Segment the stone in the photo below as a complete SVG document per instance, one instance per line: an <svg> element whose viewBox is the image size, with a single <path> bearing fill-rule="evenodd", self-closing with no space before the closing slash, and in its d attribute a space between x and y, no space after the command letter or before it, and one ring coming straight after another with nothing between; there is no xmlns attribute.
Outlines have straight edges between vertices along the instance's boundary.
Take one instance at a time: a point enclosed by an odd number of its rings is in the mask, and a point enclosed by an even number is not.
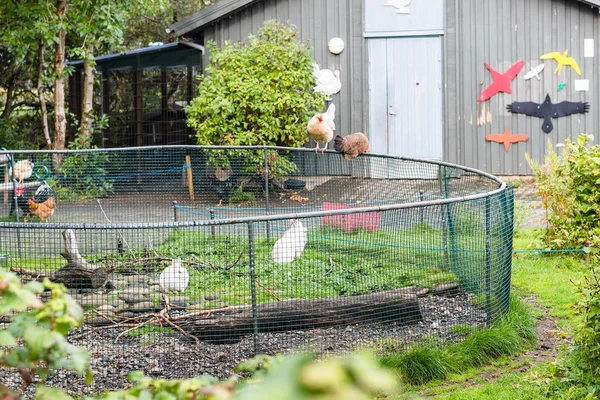
<svg viewBox="0 0 600 400"><path fill-rule="evenodd" d="M115 307L111 305L105 304L101 305L96 309L99 312L109 314L113 314L114 316Z"/></svg>
<svg viewBox="0 0 600 400"><path fill-rule="evenodd" d="M129 306L128 310L134 312L144 312L153 311L157 308L154 303L148 301L146 302L142 302L133 304Z"/></svg>
<svg viewBox="0 0 600 400"><path fill-rule="evenodd" d="M135 275L123 275L122 278L128 282L131 283L136 283L134 282L141 283L145 283L149 281L151 279L150 276L143 274L137 274Z"/></svg>
<svg viewBox="0 0 600 400"><path fill-rule="evenodd" d="M432 294L436 295L447 294L455 294L459 292L460 286L457 282L449 282L445 283L442 283L437 285L433 288L431 290Z"/></svg>
<svg viewBox="0 0 600 400"><path fill-rule="evenodd" d="M88 295L75 298L75 299L81 307L93 307L95 308L106 304L108 300L108 296L103 294L96 294L94 295Z"/></svg>
<svg viewBox="0 0 600 400"><path fill-rule="evenodd" d="M148 296L132 294L125 294L123 293L119 295L119 299L120 299L128 303L139 303L148 301L150 299Z"/></svg>

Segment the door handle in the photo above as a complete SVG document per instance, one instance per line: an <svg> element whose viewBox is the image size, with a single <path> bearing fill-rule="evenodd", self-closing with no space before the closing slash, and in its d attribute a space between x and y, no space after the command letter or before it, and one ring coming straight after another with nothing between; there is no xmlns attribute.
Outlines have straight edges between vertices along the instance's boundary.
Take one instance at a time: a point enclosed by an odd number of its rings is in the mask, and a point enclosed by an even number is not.
<svg viewBox="0 0 600 400"><path fill-rule="evenodd" d="M389 113L389 115L397 115L397 113L392 110L390 110Z"/></svg>

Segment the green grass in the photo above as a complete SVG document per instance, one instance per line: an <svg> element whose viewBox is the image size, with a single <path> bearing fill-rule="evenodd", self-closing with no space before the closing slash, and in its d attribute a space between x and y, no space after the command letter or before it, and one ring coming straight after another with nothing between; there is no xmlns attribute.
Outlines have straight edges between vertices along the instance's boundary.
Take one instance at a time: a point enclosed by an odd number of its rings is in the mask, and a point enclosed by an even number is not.
<svg viewBox="0 0 600 400"><path fill-rule="evenodd" d="M414 385L422 385L433 380L441 380L446 378L451 374L471 368L479 367L500 357L512 355L533 345L536 337L534 328L535 322L531 311L519 300L514 295L511 299L509 313L490 327L473 331L461 342L446 347L436 342L417 343L406 351L384 356L381 359L382 364L398 371L405 382Z"/></svg>
<svg viewBox="0 0 600 400"><path fill-rule="evenodd" d="M440 239L440 230L420 228L415 229L347 233L334 229L324 229L310 232L308 242L301 257L288 264L277 264L272 261L271 252L275 241L283 233L275 230L270 240L263 236L256 236L254 274L258 283L257 302L264 302L279 299L302 298L306 299L363 294L409 286L431 287L442 282L456 281L456 275L444 269L443 247L437 250L426 244ZM185 294L193 300L211 295L219 294L219 301L231 305L251 303L250 268L248 254L248 239L242 236L216 235L212 237L209 233L175 230L159 245L151 250L165 258L181 258L190 271L190 283ZM130 256L126 252L124 256L114 254L92 257L88 260L99 265L114 264L125 260ZM156 273L166 266L164 262L153 267Z"/></svg>
<svg viewBox="0 0 600 400"><path fill-rule="evenodd" d="M459 354L462 358L478 361L471 367L464 365L463 369L451 368L445 381L437 379L425 385L407 387L407 394L397 398L410 398L416 394L438 399L457 400L469 399L498 400L562 398L567 395L568 385L561 384L557 378L552 375L555 370L552 361L532 366L533 359L529 358L512 359L513 355L520 351L509 352L512 340L505 343L492 343L495 339L495 333L485 334L481 330L481 336L468 337L460 346L466 346ZM590 268L585 262L585 256L581 253L562 253L539 254L527 252L516 252L513 259L512 283L514 292L518 297L534 295L537 302L546 307L551 315L558 319L558 324L565 332L556 332L556 335L563 336L571 332L575 323L575 317L570 307L577 299L572 283L580 280L584 272ZM514 248L524 250L543 249L545 245L538 239L539 231L519 231L515 237ZM521 338L527 342L531 339L531 325L524 319L518 318L510 323ZM559 363L565 356L565 348L559 352ZM506 353L493 361L493 353ZM540 312L531 310L533 314ZM480 358L474 356L481 353ZM485 364L477 366L481 362Z"/></svg>

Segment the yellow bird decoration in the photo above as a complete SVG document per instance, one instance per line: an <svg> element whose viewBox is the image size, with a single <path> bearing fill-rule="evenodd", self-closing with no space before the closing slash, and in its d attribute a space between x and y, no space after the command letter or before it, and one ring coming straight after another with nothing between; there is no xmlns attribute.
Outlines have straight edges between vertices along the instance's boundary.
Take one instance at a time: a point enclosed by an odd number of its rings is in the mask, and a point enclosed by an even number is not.
<svg viewBox="0 0 600 400"><path fill-rule="evenodd" d="M581 75L581 71L577 64L577 63L573 57L568 57L568 49L561 54L559 52L555 52L547 53L541 56L540 59L553 59L557 61L558 65L554 73L560 74L563 66L571 66L575 71L579 75Z"/></svg>

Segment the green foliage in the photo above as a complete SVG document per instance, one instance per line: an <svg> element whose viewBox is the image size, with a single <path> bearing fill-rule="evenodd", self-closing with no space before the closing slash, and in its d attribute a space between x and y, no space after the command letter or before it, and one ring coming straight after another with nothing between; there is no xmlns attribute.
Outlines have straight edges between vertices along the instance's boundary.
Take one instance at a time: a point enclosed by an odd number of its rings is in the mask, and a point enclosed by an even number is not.
<svg viewBox="0 0 600 400"><path fill-rule="evenodd" d="M472 330L463 341L449 346L445 347L434 341L427 341L411 346L406 352L393 352L382 357L383 365L397 369L406 382L419 385L438 379L444 379L450 374L474 367L479 367L500 357L511 355L534 344L536 336L534 328L535 320L531 313L515 296L511 297L509 313L489 328ZM459 327L460 331L465 334L469 333L464 327Z"/></svg>
<svg viewBox="0 0 600 400"><path fill-rule="evenodd" d="M583 276L582 280L576 284L576 289L579 299L573 306L576 316L576 324L573 336L573 342L568 356L556 363L554 374L557 388L567 392L565 397L571 399L594 399L600 396L600 382L597 378L600 374L600 270L596 267Z"/></svg>
<svg viewBox="0 0 600 400"><path fill-rule="evenodd" d="M566 140L564 144L564 153L558 156L549 142L544 164L540 164L527 155L526 158L533 171L535 181L542 199L542 203L547 212L548 228L545 234L547 245L551 248L563 249L584 247L589 240L593 247L600 247L600 185L600 145L590 145L592 136L584 134L580 134L576 141Z"/></svg>
<svg viewBox="0 0 600 400"><path fill-rule="evenodd" d="M100 152L85 152L70 154L65 158L58 171L63 175L62 180L49 180L49 184L53 187L57 194L59 200L67 201L91 197L96 198L104 197L113 192L113 180L107 176L105 165L109 163L110 159L108 153ZM91 147L91 138L81 135L77 135L74 141L69 144L69 149L74 150L87 149Z"/></svg>
<svg viewBox="0 0 600 400"><path fill-rule="evenodd" d="M235 204L246 203L255 201L256 197L254 193L246 191L240 186L231 191L228 197L229 204Z"/></svg>
<svg viewBox="0 0 600 400"><path fill-rule="evenodd" d="M213 42L206 43L211 57L199 86L198 95L187 108L188 125L196 130L199 145L270 145L296 147L303 145L308 139L306 124L313 115L324 108L323 96L313 92L314 80L312 73L314 60L306 43L298 43L297 33L293 26L272 20L265 23L256 36L250 35L247 43L241 42L231 43L227 41L221 49ZM271 177L282 176L296 168L285 158L274 153L268 156ZM241 154L257 173L263 175L260 170L264 164L263 153L249 152Z"/></svg>
<svg viewBox="0 0 600 400"><path fill-rule="evenodd" d="M586 274L581 282L577 285L576 289L581 299L575 305L576 314L580 316L579 322L575 334L575 344L576 352L580 361L578 364L581 369L599 377L600 373L600 269L596 268L592 268L589 274Z"/></svg>
<svg viewBox="0 0 600 400"><path fill-rule="evenodd" d="M87 373L88 380L92 378L89 368L89 357L87 351L72 345L65 339L65 335L73 328L81 324L83 317L83 311L75 301L68 295L63 285L55 284L46 279L43 283L33 282L22 285L16 275L6 271L0 271L0 316L12 315L12 321L5 330L0 331L0 366L14 369L22 376L26 386L32 375L39 375L43 380L58 369L70 369L82 374ZM52 394L56 391L39 384L36 390L40 396ZM44 303L37 296L46 289L51 291L51 298ZM0 397L9 391L0 384ZM56 395L48 398L69 398Z"/></svg>
<svg viewBox="0 0 600 400"><path fill-rule="evenodd" d="M240 389L235 399L246 400L270 399L275 400L328 399L371 399L375 396L381 397L395 394L398 390L397 382L393 374L379 366L373 357L367 354L356 354L344 357L336 357L318 361L311 355L306 354L293 357L282 358L278 360L269 362L267 369L261 371L260 375L256 376L245 386ZM262 356L259 361L264 364Z"/></svg>

